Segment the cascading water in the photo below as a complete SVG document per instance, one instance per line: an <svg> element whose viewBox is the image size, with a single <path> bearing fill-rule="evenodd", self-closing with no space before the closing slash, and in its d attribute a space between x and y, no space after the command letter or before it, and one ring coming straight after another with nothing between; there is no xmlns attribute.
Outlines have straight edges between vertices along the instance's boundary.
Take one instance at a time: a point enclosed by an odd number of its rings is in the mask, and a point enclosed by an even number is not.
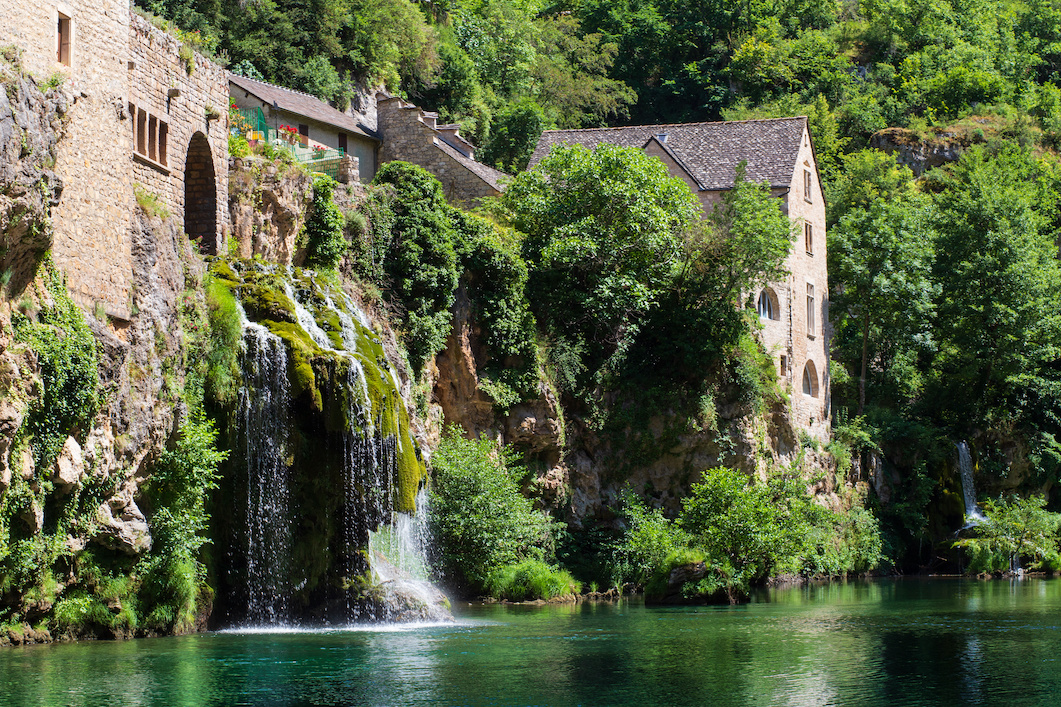
<svg viewBox="0 0 1061 707"><path fill-rule="evenodd" d="M412 437L399 381L367 319L344 292L315 280L312 273L241 262L215 267L215 273L246 306L241 364L244 383L239 393L236 435L242 446L247 511L244 528L229 533L246 538L232 556L245 555L245 588L236 587L241 578L232 576L227 599L246 594L246 607L232 606L227 611L232 620L258 626L310 622L339 623L361 620L433 620L448 617L445 597L428 584L423 543L411 542L415 528L425 526L424 468ZM387 549L374 552L371 539L392 538ZM396 561L385 559L395 556L394 538L402 538Z"/></svg>
<svg viewBox="0 0 1061 707"><path fill-rule="evenodd" d="M965 508L966 527L971 527L977 525L985 519L978 507L973 477L973 470L971 457L967 443L963 441L957 444L958 461L963 493L963 497Z"/></svg>
<svg viewBox="0 0 1061 707"><path fill-rule="evenodd" d="M290 401L286 351L283 341L261 325L244 321L241 369L244 381L239 391L238 409L247 477L246 531L247 547L247 619L253 623L275 624L288 620L286 600L289 594L287 561L291 551L291 531L288 522L290 497L285 459L287 411Z"/></svg>

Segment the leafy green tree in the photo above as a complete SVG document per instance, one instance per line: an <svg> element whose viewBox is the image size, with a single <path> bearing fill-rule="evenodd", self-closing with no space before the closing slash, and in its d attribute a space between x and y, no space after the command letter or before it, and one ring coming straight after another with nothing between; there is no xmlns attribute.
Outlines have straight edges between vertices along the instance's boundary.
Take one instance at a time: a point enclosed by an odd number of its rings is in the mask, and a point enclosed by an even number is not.
<svg viewBox="0 0 1061 707"><path fill-rule="evenodd" d="M693 306L699 306L706 299L738 307L740 297L770 281L780 280L787 274L786 263L794 236L793 226L781 209L780 201L772 197L768 185L751 182L746 177L746 163L737 166L733 188L725 192L702 229L692 229L685 242L683 266L677 285L679 296Z"/></svg>
<svg viewBox="0 0 1061 707"><path fill-rule="evenodd" d="M971 149L956 166L937 199L939 233L935 277L942 287L938 303L940 352L934 363L933 400L947 407L940 412L949 423L963 424L1002 419L1022 419L1047 430L1054 430L1061 406L1055 362L1061 349L1061 267L1057 259L1055 212L1058 199L1054 169L1016 146L1004 146L996 156L981 148Z"/></svg>
<svg viewBox="0 0 1061 707"><path fill-rule="evenodd" d="M897 200L905 200L914 194L913 173L908 167L898 164L894 156L878 150L865 149L842 156L842 169L840 177L828 185L827 227L832 228L848 212L857 209L868 210L876 203Z"/></svg>
<svg viewBox="0 0 1061 707"><path fill-rule="evenodd" d="M1056 564L1058 557L1058 530L1061 525L1061 514L1046 511L1046 497L1040 495L1024 499L1014 496L1008 498L988 499L982 505L985 520L975 527L976 536L955 541L954 546L967 549L971 556L969 571L1007 571L1015 569L1024 561L1030 561L1033 567L1046 560Z"/></svg>
<svg viewBox="0 0 1061 707"><path fill-rule="evenodd" d="M684 230L694 222L700 205L682 180L669 176L663 163L637 149L602 145L592 152L581 146L557 147L533 170L519 175L500 199L504 218L526 235L522 250L529 267L528 295L540 323L575 350L586 350L593 369L627 342L670 283Z"/></svg>
<svg viewBox="0 0 1061 707"><path fill-rule="evenodd" d="M929 199L908 197L900 200L874 200L867 208L859 207L849 210L829 233L828 254L832 288L831 311L837 329L836 344L841 360L857 363L859 374L857 415L862 415L866 402L867 381L870 372L888 384L879 387L892 390L892 402L901 404L913 399L922 386L918 358L934 350L933 326L938 287L931 276L935 255L932 225L934 213Z"/></svg>
<svg viewBox="0 0 1061 707"><path fill-rule="evenodd" d="M583 33L579 21L569 13L541 19L536 23L540 31L536 41L538 58L532 70L535 87L534 91L541 105L548 107L551 121L561 128L596 126L628 116L628 108L636 99L636 94L622 82L607 76L617 54L617 44L603 40L602 35Z"/></svg>
<svg viewBox="0 0 1061 707"><path fill-rule="evenodd" d="M421 167L400 161L392 161L382 166L375 175L373 184L389 186L393 190L387 207L393 219L383 261L385 273L391 282L385 296L404 310L404 321L409 359L415 371L419 371L426 360L442 349L451 328L451 308L459 278L456 252L454 248L455 233L441 185L435 177Z"/></svg>
<svg viewBox="0 0 1061 707"><path fill-rule="evenodd" d="M525 169L540 136L546 126L546 120L543 109L531 99L526 98L505 107L497 113L491 125L490 137L479 156L480 160L502 170L516 173Z"/></svg>

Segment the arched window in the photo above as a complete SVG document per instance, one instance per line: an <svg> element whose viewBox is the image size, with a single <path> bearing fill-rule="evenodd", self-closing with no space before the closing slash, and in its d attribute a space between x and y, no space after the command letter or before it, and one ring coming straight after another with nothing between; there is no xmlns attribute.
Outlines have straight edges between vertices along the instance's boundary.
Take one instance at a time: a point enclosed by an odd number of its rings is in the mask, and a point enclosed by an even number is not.
<svg viewBox="0 0 1061 707"><path fill-rule="evenodd" d="M763 319L776 321L780 319L780 310L777 296L771 288L767 287L761 293L757 302L757 311L760 317Z"/></svg>
<svg viewBox="0 0 1061 707"><path fill-rule="evenodd" d="M813 361L807 361L804 368L802 383L802 392L811 397L817 398L819 393L818 375Z"/></svg>

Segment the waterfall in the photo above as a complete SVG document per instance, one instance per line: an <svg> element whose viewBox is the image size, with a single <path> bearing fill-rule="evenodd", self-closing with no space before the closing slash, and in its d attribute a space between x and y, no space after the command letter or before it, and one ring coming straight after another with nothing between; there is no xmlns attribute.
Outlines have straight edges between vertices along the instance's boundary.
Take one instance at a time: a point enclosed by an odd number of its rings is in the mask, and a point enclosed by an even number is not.
<svg viewBox="0 0 1061 707"><path fill-rule="evenodd" d="M979 509L976 499L971 456L966 441L957 444L958 460L962 486L965 511L966 527L972 527L985 520Z"/></svg>
<svg viewBox="0 0 1061 707"><path fill-rule="evenodd" d="M296 624L306 620L335 624L363 620L415 620L448 618L446 597L428 584L425 536L427 494L423 490L424 468L411 433L399 379L366 315L338 288L317 280L311 272L240 261L224 272L234 292L261 324L245 320L241 361L244 383L239 392L237 424L246 478L246 515L241 552L246 558L246 587L232 587L232 595L246 593L246 607L233 609L233 615L252 625Z"/></svg>
<svg viewBox="0 0 1061 707"><path fill-rule="evenodd" d="M242 361L243 384L238 393L239 422L244 444L244 457L247 475L246 532L247 572L247 619L254 624L277 624L288 620L287 598L290 594L288 560L291 551L290 504L287 467L285 463L287 440L287 413L290 399L286 351L282 340L260 325L244 321Z"/></svg>

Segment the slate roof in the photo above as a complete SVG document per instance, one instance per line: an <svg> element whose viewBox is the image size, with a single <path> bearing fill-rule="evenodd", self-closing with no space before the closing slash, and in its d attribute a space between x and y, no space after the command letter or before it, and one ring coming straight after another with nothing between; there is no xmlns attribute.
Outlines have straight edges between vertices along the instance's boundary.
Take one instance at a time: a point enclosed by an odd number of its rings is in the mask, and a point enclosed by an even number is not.
<svg viewBox="0 0 1061 707"><path fill-rule="evenodd" d="M435 139L435 146L477 176L498 192L502 192L504 188L499 179L510 176L505 173L469 158L446 142L440 136Z"/></svg>
<svg viewBox="0 0 1061 707"><path fill-rule="evenodd" d="M532 168L557 144L580 144L590 149L603 144L642 148L657 135L664 133L668 136L660 143L690 174L703 191L732 189L737 165L743 160L747 162L747 177L754 182L766 182L773 187L786 187L790 185L807 118L801 116L773 119L638 126L574 130L552 130L543 132L527 167Z"/></svg>
<svg viewBox="0 0 1061 707"><path fill-rule="evenodd" d="M255 96L264 102L271 105L275 103L281 110L303 116L322 123L328 124L341 130L379 141L378 137L374 132L363 126L354 118L338 110L321 100L308 94L230 73L229 78L230 83Z"/></svg>

